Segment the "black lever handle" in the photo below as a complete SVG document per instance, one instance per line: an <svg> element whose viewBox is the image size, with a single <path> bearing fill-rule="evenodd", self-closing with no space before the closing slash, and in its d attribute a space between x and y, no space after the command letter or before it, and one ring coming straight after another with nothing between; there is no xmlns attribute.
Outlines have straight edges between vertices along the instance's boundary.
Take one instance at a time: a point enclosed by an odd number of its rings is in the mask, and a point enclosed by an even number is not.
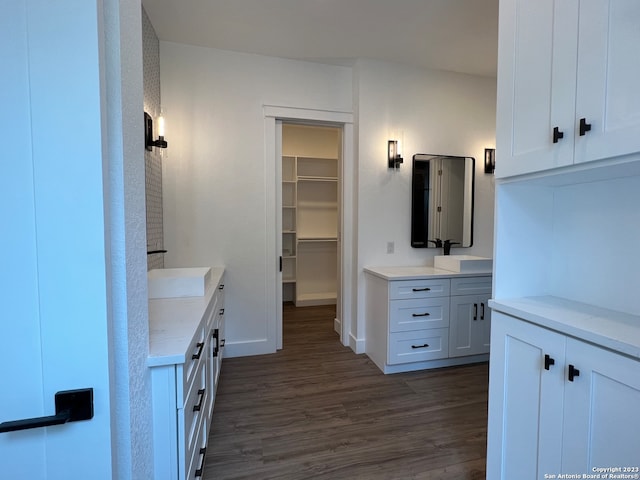
<svg viewBox="0 0 640 480"><path fill-rule="evenodd" d="M580 371L573 365L570 364L569 366L568 373L568 380L572 382L574 381L574 378L580 375Z"/></svg>
<svg viewBox="0 0 640 480"><path fill-rule="evenodd" d="M62 391L55 393L55 415L10 421L0 423L0 433L64 424L68 422L93 419L93 388L76 390Z"/></svg>
<svg viewBox="0 0 640 480"><path fill-rule="evenodd" d="M554 127L553 130L553 144L558 143L558 140L563 138L564 137L564 133L561 131L560 131L558 127Z"/></svg>
<svg viewBox="0 0 640 480"><path fill-rule="evenodd" d="M581 117L580 121L579 130L579 136L583 136L587 133L585 132L591 131L591 127L592 127L590 123L586 123L586 119Z"/></svg>
<svg viewBox="0 0 640 480"><path fill-rule="evenodd" d="M550 370L550 366L555 365L555 359L554 359L547 354L545 354L544 359L544 366L545 370Z"/></svg>

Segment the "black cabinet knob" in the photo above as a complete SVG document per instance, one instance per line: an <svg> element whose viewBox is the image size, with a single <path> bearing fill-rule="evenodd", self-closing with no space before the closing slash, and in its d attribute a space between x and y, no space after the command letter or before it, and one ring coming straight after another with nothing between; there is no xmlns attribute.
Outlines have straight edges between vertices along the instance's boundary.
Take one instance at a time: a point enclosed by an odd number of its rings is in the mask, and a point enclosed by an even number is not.
<svg viewBox="0 0 640 480"><path fill-rule="evenodd" d="M573 365L570 364L569 366L568 373L568 380L572 382L574 381L574 378L580 375L580 371Z"/></svg>
<svg viewBox="0 0 640 480"><path fill-rule="evenodd" d="M585 136L586 132L591 131L591 127L592 127L590 123L587 123L585 118L581 118L580 120L579 131L579 135L581 136Z"/></svg>
<svg viewBox="0 0 640 480"><path fill-rule="evenodd" d="M558 129L560 128L558 127L554 127L553 130L553 144L558 143L558 140L563 138L564 137L564 133Z"/></svg>
<svg viewBox="0 0 640 480"><path fill-rule="evenodd" d="M545 370L550 370L550 366L555 365L555 359L554 359L547 354L545 354L544 359L544 366Z"/></svg>

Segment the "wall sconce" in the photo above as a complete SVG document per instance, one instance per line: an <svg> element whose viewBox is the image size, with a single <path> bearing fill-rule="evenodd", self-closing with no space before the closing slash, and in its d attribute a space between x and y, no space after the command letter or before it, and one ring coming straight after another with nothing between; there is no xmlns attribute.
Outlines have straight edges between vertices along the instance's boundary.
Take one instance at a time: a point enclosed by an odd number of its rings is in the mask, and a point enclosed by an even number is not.
<svg viewBox="0 0 640 480"><path fill-rule="evenodd" d="M485 174L493 174L495 170L495 149L485 148L484 153L484 170Z"/></svg>
<svg viewBox="0 0 640 480"><path fill-rule="evenodd" d="M153 121L151 116L146 112L144 112L145 136L145 149L151 151L153 147L163 148L167 148L168 144L164 138L164 119L162 115L158 119L158 125L159 137L157 140L153 140Z"/></svg>
<svg viewBox="0 0 640 480"><path fill-rule="evenodd" d="M399 151L398 142L397 140L388 140L388 168L397 169L403 163L403 159Z"/></svg>

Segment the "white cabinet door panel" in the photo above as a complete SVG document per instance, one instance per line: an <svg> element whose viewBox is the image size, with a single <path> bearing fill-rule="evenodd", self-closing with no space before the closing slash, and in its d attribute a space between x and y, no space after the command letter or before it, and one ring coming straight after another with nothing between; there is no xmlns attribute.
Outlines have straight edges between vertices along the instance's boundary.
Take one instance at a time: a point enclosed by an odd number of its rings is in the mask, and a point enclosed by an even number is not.
<svg viewBox="0 0 640 480"><path fill-rule="evenodd" d="M640 410L640 384L639 365L638 361L570 338L567 342L567 370L571 364L580 371L571 382L566 376L564 430L567 434L563 446L563 460L562 471L566 473L571 472L590 473L594 467L611 466L620 466L640 467Z"/></svg>
<svg viewBox="0 0 640 480"><path fill-rule="evenodd" d="M638 53L640 46L640 3L636 0L581 0L580 5L579 37L577 81L576 122L583 118L592 128L582 136L576 135L575 162L583 162L623 155L640 151L640 90L637 85L640 74L640 57Z"/></svg>

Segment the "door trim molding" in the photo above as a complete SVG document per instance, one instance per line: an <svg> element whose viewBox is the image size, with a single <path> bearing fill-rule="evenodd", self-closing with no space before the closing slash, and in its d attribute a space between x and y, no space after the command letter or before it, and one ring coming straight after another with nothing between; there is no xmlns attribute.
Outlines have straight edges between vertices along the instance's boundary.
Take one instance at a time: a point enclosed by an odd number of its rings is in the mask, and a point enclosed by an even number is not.
<svg viewBox="0 0 640 480"><path fill-rule="evenodd" d="M352 112L313 109L265 104L263 110L265 125L265 174L266 190L265 207L267 233L266 258L274 261L267 261L265 282L267 305L267 336L274 340L277 348L282 348L282 315L278 316L277 293L277 282L272 280L278 278L278 261L276 221L277 200L276 195L277 184L276 141L276 121L308 122L314 124L328 124L341 127L343 131L342 146L342 178L341 185L342 193L341 216L340 262L341 268L340 277L342 310L342 318L338 318L337 322L340 326L340 337L342 344L354 348L350 341L352 322L355 318L355 308L354 293L356 289L354 273L356 269L357 261L355 245L355 195L357 191L355 183L354 132Z"/></svg>

